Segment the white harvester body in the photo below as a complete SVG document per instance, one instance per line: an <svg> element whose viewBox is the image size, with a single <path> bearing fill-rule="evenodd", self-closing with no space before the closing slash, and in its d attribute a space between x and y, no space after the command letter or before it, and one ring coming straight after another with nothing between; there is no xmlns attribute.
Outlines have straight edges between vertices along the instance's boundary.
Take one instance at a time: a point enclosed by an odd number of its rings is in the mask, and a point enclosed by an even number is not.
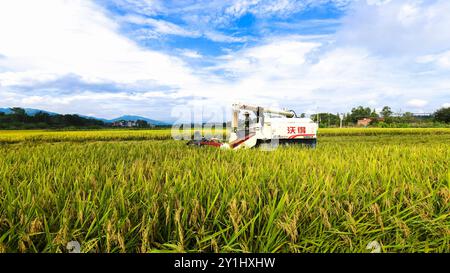
<svg viewBox="0 0 450 273"><path fill-rule="evenodd" d="M219 147L223 149L230 149L251 148L266 145L264 146L275 147L279 145L302 144L312 147L316 147L318 125L309 118L298 118L293 110L280 110L256 106L237 103L233 104L232 113L231 131L228 143L223 143L215 139L210 139L192 140L187 144L201 146L212 146ZM244 111L244 124L239 124L239 114ZM253 113L256 118L250 119L250 113Z"/></svg>
<svg viewBox="0 0 450 273"><path fill-rule="evenodd" d="M305 144L314 148L317 141L317 135L318 125L309 118L297 118L295 112L286 110L279 110L242 104L233 104L233 111L232 130L229 141L230 148L236 149L243 147L249 148L265 144L279 145L294 144ZM244 111L245 120L243 129L239 129L239 112ZM255 113L256 119L250 121L250 112Z"/></svg>

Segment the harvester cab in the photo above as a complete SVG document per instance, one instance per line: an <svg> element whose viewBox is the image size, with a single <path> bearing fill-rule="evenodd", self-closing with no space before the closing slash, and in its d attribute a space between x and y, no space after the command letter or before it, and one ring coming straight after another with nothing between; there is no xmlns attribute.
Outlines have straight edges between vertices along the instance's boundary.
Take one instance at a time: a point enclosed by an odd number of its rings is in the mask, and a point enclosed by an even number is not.
<svg viewBox="0 0 450 273"><path fill-rule="evenodd" d="M202 146L213 146L225 149L230 149L251 148L266 145L275 146L279 145L300 144L315 148L317 141L317 135L318 125L309 118L298 118L293 110L281 110L237 103L232 105L232 112L231 131L228 143L224 143L216 139L208 139L197 136L187 144ZM240 123L239 117L242 111L245 119ZM250 119L253 112L254 118Z"/></svg>

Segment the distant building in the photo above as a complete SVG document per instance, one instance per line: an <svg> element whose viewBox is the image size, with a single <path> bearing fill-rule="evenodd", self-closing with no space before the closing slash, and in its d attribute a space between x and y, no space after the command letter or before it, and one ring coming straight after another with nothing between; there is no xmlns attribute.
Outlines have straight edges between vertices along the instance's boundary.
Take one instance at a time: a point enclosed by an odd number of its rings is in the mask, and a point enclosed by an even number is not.
<svg viewBox="0 0 450 273"><path fill-rule="evenodd" d="M374 120L371 118L362 118L364 119L359 119L357 122L357 126L361 126L366 127Z"/></svg>
<svg viewBox="0 0 450 273"><path fill-rule="evenodd" d="M112 123L112 127L124 127L131 128L135 127L146 128L154 128L155 126L155 125L147 123L147 122L141 120L133 121L120 120Z"/></svg>
<svg viewBox="0 0 450 273"><path fill-rule="evenodd" d="M433 117L433 113L413 113L409 112L403 113L404 112L400 112L398 113L394 113L390 116L395 117L402 117L406 115L413 116L411 117L424 118L429 118Z"/></svg>
<svg viewBox="0 0 450 273"><path fill-rule="evenodd" d="M129 121L122 120L114 122L112 124L113 127L137 127L138 125L136 121Z"/></svg>
<svg viewBox="0 0 450 273"><path fill-rule="evenodd" d="M412 116L419 118L429 118L433 117L433 113L412 113Z"/></svg>

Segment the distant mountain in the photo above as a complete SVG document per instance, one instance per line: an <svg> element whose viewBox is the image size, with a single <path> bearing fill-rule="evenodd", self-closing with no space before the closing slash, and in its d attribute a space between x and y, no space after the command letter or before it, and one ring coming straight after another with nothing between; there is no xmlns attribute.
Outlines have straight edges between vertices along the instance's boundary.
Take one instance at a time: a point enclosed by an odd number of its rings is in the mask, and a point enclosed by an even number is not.
<svg viewBox="0 0 450 273"><path fill-rule="evenodd" d="M10 114L11 112L12 111L8 108L0 108L0 113Z"/></svg>
<svg viewBox="0 0 450 273"><path fill-rule="evenodd" d="M23 108L28 116L33 116L40 112L46 113L50 115L57 115L57 113L47 111L38 109L28 108ZM0 112L2 112L6 114L11 114L12 112L13 111L9 108L0 108Z"/></svg>
<svg viewBox="0 0 450 273"><path fill-rule="evenodd" d="M120 117L108 120L109 119L100 118L89 116L82 115L76 114L79 116L85 118L98 120L102 121L106 123L111 123L117 121L123 120L128 121L134 121L141 120L145 121L150 124L158 126L163 126L172 125L169 123L165 122L151 119L140 116L129 115L125 115ZM40 112L42 112L46 113L50 115L58 115L58 113L51 112L43 110L30 108L24 108L25 111L27 115L33 116ZM10 108L0 108L0 112L2 112L6 114L11 114L12 112Z"/></svg>
<svg viewBox="0 0 450 273"><path fill-rule="evenodd" d="M127 115L126 115L113 119L109 120L109 122L114 122L122 120L129 121L134 121L141 120L145 121L150 124L157 125L157 126L172 125L169 123L160 121L147 118L139 116Z"/></svg>
<svg viewBox="0 0 450 273"><path fill-rule="evenodd" d="M77 114L79 116L83 118L90 119L92 119L102 121L106 123L110 123L111 121L107 119L94 117L90 116L81 115Z"/></svg>
<svg viewBox="0 0 450 273"><path fill-rule="evenodd" d="M58 115L58 113L51 112L38 109L26 108L25 107L26 114L32 116L33 116L39 113L40 112L46 113L52 116L53 115Z"/></svg>

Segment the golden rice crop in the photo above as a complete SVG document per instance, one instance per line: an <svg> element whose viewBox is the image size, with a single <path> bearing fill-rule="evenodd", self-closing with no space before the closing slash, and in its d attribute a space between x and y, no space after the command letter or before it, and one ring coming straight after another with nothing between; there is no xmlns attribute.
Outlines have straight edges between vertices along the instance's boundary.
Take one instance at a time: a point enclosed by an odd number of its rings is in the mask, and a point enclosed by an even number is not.
<svg viewBox="0 0 450 273"><path fill-rule="evenodd" d="M65 252L68 241L79 241L83 252L157 252L162 251L191 252L365 252L368 242L376 241L381 244L383 252L450 252L450 131L446 129L412 130L374 129L354 129L353 133L330 129L320 131L319 146L314 150L297 147L280 148L272 152L253 150L226 151L212 148L186 147L185 142L170 140L170 130L49 132L41 131L0 133L0 190L0 250L4 252Z"/></svg>
<svg viewBox="0 0 450 273"><path fill-rule="evenodd" d="M116 130L99 130L95 131L91 130L81 131L57 131L35 130L19 131L21 130L0 130L0 144L8 144L24 142L29 142L33 143L40 142L73 142L104 141L159 140L167 140L172 139L172 129L146 130ZM319 136L382 136L413 135L417 136L438 135L450 135L450 128L355 128L346 128L342 129L336 128L321 128L319 131ZM217 131L204 130L205 135L217 136L228 135L228 130L217 129ZM180 135L186 138L193 135L194 129L188 130L179 130Z"/></svg>
<svg viewBox="0 0 450 273"><path fill-rule="evenodd" d="M88 131L90 130L82 131L56 131L34 130L25 131L9 130L0 130L0 143L10 143L29 142L33 143L40 142L69 142L104 141L123 140L121 141L132 140L156 140L171 139L171 131L167 129L160 130L108 130Z"/></svg>

